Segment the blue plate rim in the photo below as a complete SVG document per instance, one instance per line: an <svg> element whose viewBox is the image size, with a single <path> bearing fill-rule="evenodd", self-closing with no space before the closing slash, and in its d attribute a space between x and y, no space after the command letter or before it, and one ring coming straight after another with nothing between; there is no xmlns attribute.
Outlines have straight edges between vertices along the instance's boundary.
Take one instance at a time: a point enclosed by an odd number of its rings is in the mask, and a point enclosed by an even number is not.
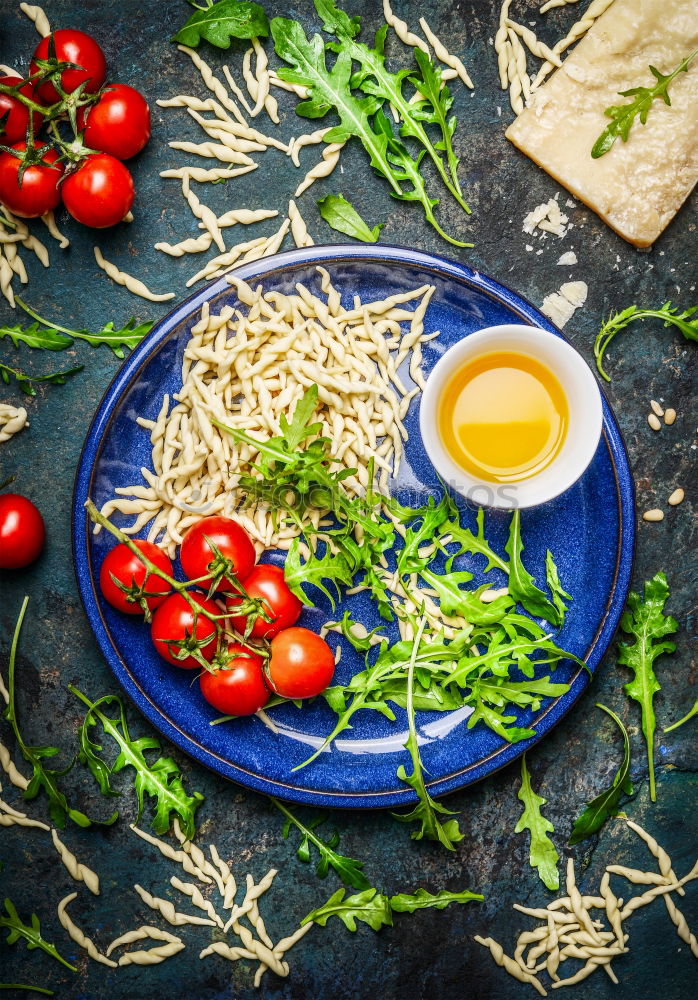
<svg viewBox="0 0 698 1000"><path fill-rule="evenodd" d="M232 781L259 792L307 805L335 808L371 809L403 807L414 803L414 794L410 789L380 792L328 792L279 782L236 766L203 746L168 717L141 687L114 645L99 606L96 583L89 555L89 524L83 508L115 406L153 354L169 337L177 326L207 302L232 287L225 276L193 293L158 321L142 342L131 352L109 384L89 426L77 466L73 495L71 532L74 566L81 602L100 649L120 685L134 704L164 736L200 763ZM468 283L518 314L525 321L567 339L534 305L502 283L465 264L434 254L395 245L332 244L290 250L237 267L234 275L248 282L291 266L323 265L339 260L358 259L415 266ZM619 536L615 569L605 613L584 658L593 676L604 656L617 629L630 586L635 552L635 488L625 444L609 402L602 390L603 414L603 435L610 454L615 481L619 515ZM479 762L428 783L430 794L440 796L462 788L493 774L540 741L569 713L593 679L581 667L571 680L569 692L548 704L536 718L536 735L528 740L502 746Z"/></svg>

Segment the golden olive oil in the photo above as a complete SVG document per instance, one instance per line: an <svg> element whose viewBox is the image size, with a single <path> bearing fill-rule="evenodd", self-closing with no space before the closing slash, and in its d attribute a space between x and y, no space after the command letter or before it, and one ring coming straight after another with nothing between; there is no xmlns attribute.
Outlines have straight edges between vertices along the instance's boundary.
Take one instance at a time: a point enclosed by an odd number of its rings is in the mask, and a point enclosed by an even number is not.
<svg viewBox="0 0 698 1000"><path fill-rule="evenodd" d="M559 381L545 365L535 359L520 353L497 351L480 356L465 363L451 377L445 387L438 408L438 429L445 447L452 458L466 473L479 480L500 483L514 483L530 478L548 466L560 451L568 427L568 404Z"/></svg>

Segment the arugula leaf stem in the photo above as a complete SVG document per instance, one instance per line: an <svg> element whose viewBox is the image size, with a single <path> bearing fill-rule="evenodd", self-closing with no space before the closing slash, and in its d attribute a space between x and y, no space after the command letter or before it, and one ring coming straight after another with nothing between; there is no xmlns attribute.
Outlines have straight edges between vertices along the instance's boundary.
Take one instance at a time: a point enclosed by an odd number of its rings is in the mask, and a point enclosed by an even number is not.
<svg viewBox="0 0 698 1000"><path fill-rule="evenodd" d="M276 798L270 797L271 802L278 808L287 820L286 833L290 824L294 825L302 835L302 841L297 853L302 861L310 861L308 843L312 843L319 852L320 858L316 871L320 878L324 878L328 870L331 866L344 883L358 890L370 889L370 885L363 871L363 862L338 854L334 849L339 839L338 833L328 843L314 833L314 827L319 824L317 819L311 824L306 825L287 807Z"/></svg>
<svg viewBox="0 0 698 1000"><path fill-rule="evenodd" d="M697 715L698 715L698 698L691 709L679 720L663 730L666 733L675 730Z"/></svg>
<svg viewBox="0 0 698 1000"><path fill-rule="evenodd" d="M76 968L60 955L54 945L44 940L42 936L40 922L36 914L31 915L30 924L25 924L19 916L16 908L9 898L5 898L4 903L7 916L0 915L0 928L5 928L9 931L7 939L8 944L15 944L21 937L26 941L28 950L39 948L73 972L77 972ZM50 991L40 990L38 991L52 995ZM25 989L33 989L33 987L18 987Z"/></svg>
<svg viewBox="0 0 698 1000"><path fill-rule="evenodd" d="M604 322L596 336L593 350L598 372L608 383L612 379L603 366L604 356L615 336L636 320L651 318L663 319L665 327L673 325L689 340L698 341L698 306L689 308L680 313L677 307L672 307L671 301L668 301L657 310L639 308L634 305L612 315Z"/></svg>

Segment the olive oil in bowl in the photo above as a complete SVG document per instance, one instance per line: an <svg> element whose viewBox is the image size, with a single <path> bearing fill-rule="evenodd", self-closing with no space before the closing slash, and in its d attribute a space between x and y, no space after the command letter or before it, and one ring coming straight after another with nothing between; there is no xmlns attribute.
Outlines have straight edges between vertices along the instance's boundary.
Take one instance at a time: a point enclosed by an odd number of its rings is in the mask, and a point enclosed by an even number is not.
<svg viewBox="0 0 698 1000"><path fill-rule="evenodd" d="M502 350L489 352L467 360L453 373L442 391L437 413L438 431L445 448L457 465L475 479L492 483L517 483L539 474L555 460L564 442L569 422L567 399L560 383L551 370L539 360L518 352Z"/></svg>

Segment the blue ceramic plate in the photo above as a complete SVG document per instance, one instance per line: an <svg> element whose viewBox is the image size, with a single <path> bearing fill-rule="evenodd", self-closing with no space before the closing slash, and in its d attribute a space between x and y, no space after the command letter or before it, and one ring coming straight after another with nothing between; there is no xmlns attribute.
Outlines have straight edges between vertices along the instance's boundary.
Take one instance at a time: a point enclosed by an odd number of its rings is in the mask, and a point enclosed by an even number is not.
<svg viewBox="0 0 698 1000"><path fill-rule="evenodd" d="M89 430L77 473L73 522L74 557L81 596L97 641L122 687L153 724L184 751L221 774L255 790L314 805L360 808L405 806L414 801L414 793L396 778L396 767L405 760L406 719L400 709L393 724L375 712L358 713L350 730L308 768L293 772L332 728L334 716L322 700L301 709L283 705L272 712L279 732L273 733L257 717L212 727L209 722L218 714L204 702L190 672L171 667L157 656L142 621L115 612L101 598L97 584L100 564L112 541L105 532L93 537L82 506L89 495L99 507L114 494L114 488L140 482L140 467L150 465L149 435L134 422L135 415L156 416L164 393L177 391L183 350L204 301L214 310L236 297L230 286L222 279L194 295L161 321L126 361L107 392ZM546 547L554 552L563 585L575 597L557 642L586 661L595 672L616 629L628 590L634 546L634 496L627 455L613 414L604 400L604 429L598 452L581 481L555 502L522 513L527 566L536 578L543 581ZM400 247L319 246L292 251L238 268L239 277L288 293L301 281L319 291L315 266L324 264L349 305L356 292L364 299L379 298L432 282L437 288L426 315L426 331L440 330L442 335L425 346L424 368L427 375L447 346L481 327L512 322L531 324L556 332L547 319L523 299L491 279L455 262ZM432 795L440 795L477 781L514 759L551 730L572 707L590 680L584 671L561 666L556 676L572 683L568 693L521 718L538 733L534 739L510 746L482 725L466 729L467 710L440 714L419 713L418 727ZM438 488L437 476L422 446L418 426L419 402L415 399L406 420L409 437L397 490L405 492L414 506ZM503 551L509 514L491 511L486 514L486 532L497 550ZM346 599L344 606L370 628L380 622L364 593ZM331 638L344 646L337 678L344 683L363 663L343 639ZM315 629L333 616L328 605L303 612L301 623ZM469 567L482 583L482 559L474 558ZM495 570L486 578L494 586L503 585ZM463 515L475 523L472 509Z"/></svg>

